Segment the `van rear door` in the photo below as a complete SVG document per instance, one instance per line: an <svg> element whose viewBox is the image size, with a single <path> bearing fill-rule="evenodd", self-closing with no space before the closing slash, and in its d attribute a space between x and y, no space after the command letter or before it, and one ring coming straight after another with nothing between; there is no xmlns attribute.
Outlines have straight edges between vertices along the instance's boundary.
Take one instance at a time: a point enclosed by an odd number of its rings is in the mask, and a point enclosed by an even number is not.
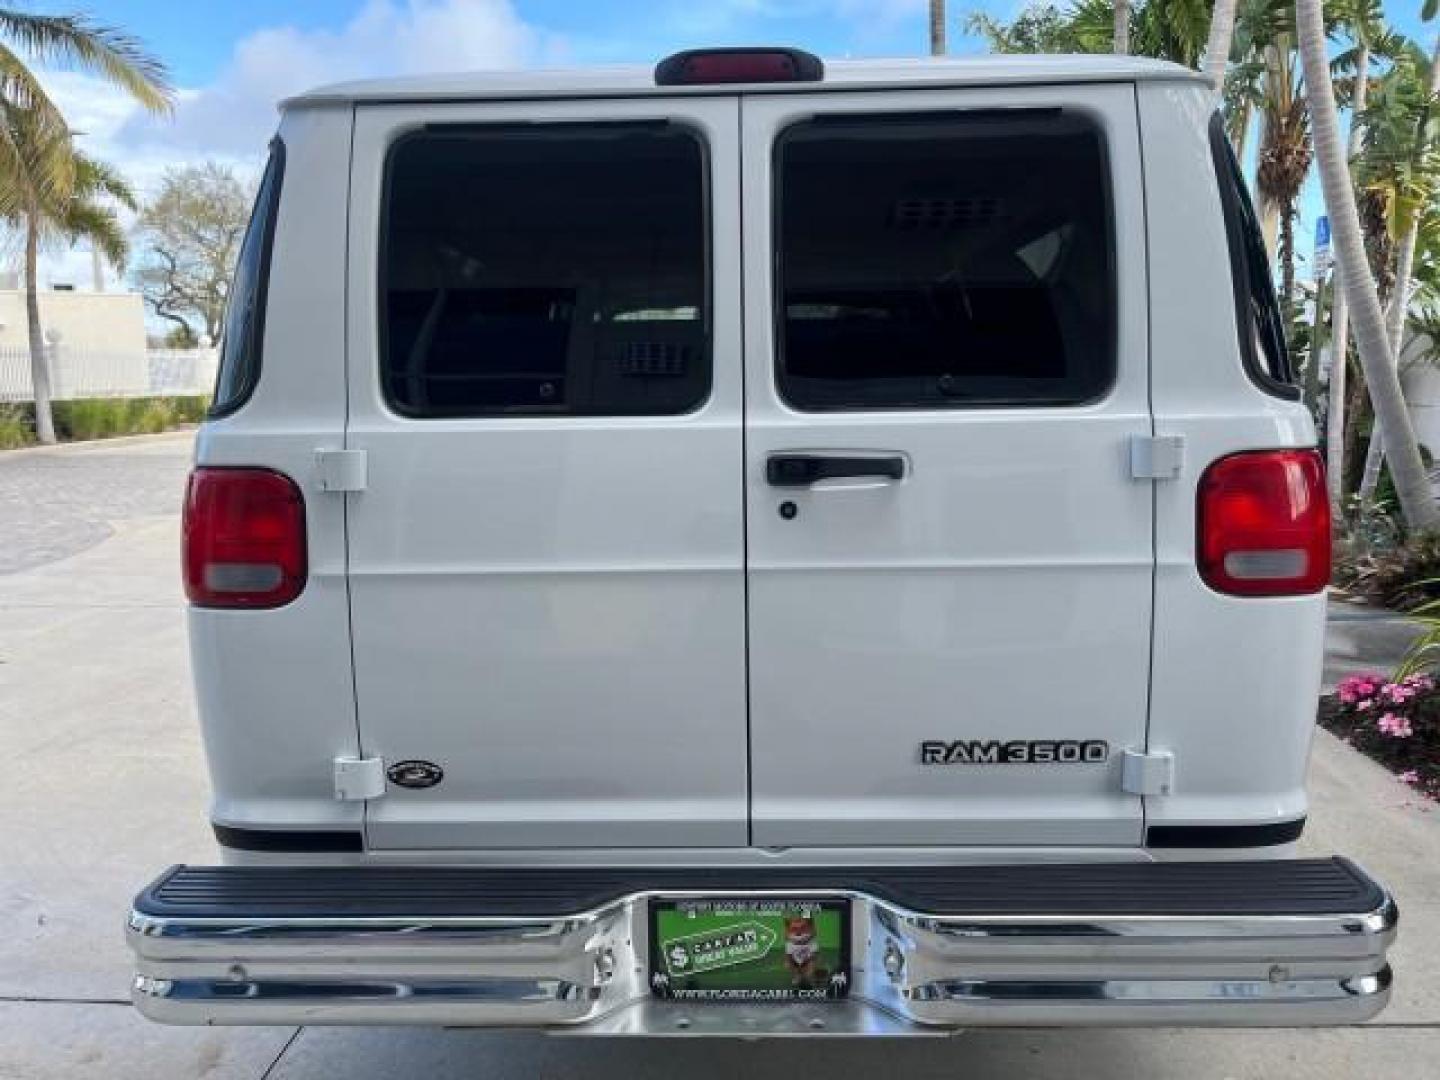
<svg viewBox="0 0 1440 1080"><path fill-rule="evenodd" d="M737 99L701 98L360 106L356 116L350 235L347 447L368 456L365 489L347 496L350 591L360 740L364 753L394 766L417 760L367 810L367 839L372 848L734 846L747 841Z"/></svg>
<svg viewBox="0 0 1440 1080"><path fill-rule="evenodd" d="M1132 441L1150 436L1144 219L1134 91L1128 84L1088 86L747 96L743 101L749 622L752 839L757 845L1136 844L1141 840L1142 800L1121 790L1121 751L1145 746L1153 571L1152 482L1131 475Z"/></svg>

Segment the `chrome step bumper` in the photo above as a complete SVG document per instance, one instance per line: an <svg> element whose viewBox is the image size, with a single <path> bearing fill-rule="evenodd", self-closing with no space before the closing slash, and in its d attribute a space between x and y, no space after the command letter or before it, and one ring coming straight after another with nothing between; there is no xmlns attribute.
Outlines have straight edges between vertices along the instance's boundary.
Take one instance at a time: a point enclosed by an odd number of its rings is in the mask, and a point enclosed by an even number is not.
<svg viewBox="0 0 1440 1080"><path fill-rule="evenodd" d="M1099 867L933 868L926 888L908 889L880 872L814 871L730 880L714 871L694 871L692 888L683 869L628 872L656 881L574 910L581 895L635 884L613 875L551 900L551 913L512 910L546 892L526 884L531 871L493 872L416 868L397 875L372 868L273 871L250 868L176 868L136 899L127 934L138 963L132 998L151 1020L179 1024L419 1024L543 1028L626 1035L924 1034L980 1025L1328 1025L1366 1020L1384 1008L1391 988L1386 955L1399 915L1391 897L1356 867L1339 859L1265 863L1129 864L1122 873ZM852 905L853 984L848 1002L809 1005L687 1005L653 999L647 990L648 901L727 894L847 898ZM1214 879L1213 899L1185 895L1185 874L1160 868L1180 866L1197 882ZM1060 911L1059 897L1069 891L1073 912ZM1006 888L987 886L998 874Z"/></svg>

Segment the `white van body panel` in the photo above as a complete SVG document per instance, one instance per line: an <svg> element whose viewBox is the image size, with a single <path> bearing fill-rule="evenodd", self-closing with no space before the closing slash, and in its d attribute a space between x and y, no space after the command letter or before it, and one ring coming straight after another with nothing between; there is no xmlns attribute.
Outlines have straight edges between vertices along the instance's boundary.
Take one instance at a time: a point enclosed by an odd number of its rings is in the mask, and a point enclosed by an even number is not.
<svg viewBox="0 0 1440 1080"><path fill-rule="evenodd" d="M319 87L281 103L288 110L319 106L398 103L429 104L446 101L484 101L612 99L627 97L710 96L720 91L750 96L955 87L1012 87L1042 85L1127 84L1155 82L1186 84L1198 89L1209 85L1202 73L1172 62L1137 56L1028 54L997 54L960 57L895 58L825 61L825 76L822 82L777 82L722 85L657 85L653 65L617 65L568 70L477 71L357 80Z"/></svg>
<svg viewBox="0 0 1440 1080"><path fill-rule="evenodd" d="M351 204L349 427L345 445L368 454L369 486L349 498L350 582L356 683L363 753L391 762L417 758L444 763L443 785L418 792L396 787L368 807L367 840L375 848L744 845L747 841L741 411L737 98L362 107L357 113ZM699 410L678 416L409 419L388 408L379 382L377 253L385 160L393 140L424 125L664 120L690 125L706 142L711 200L712 391Z"/></svg>
<svg viewBox="0 0 1440 1080"><path fill-rule="evenodd" d="M358 826L364 806L333 799L333 759L358 753L351 671L343 499L321 492L315 481L315 451L341 446L344 439L346 174L341 165L350 155L352 109L336 107L285 114L278 136L285 146L285 174L270 271L262 374L250 400L234 415L205 422L196 440L195 461L202 466L265 466L294 478L305 495L309 574L304 593L291 605L262 613L190 607L188 615L192 665L213 789L212 820L221 826L308 830Z"/></svg>
<svg viewBox="0 0 1440 1080"><path fill-rule="evenodd" d="M1207 133L1214 100L1200 88L1157 84L1138 87L1140 120L1146 138L1145 172L1153 210L1147 218L1151 258L1152 394L1156 433L1185 439L1185 466L1178 483L1156 485L1156 597L1149 747L1175 754L1175 785L1171 795L1146 799L1149 824L1214 825L1295 821L1306 815L1305 776L1323 660L1325 594L1256 599L1219 595L1203 583L1195 565L1195 486L1208 463L1241 450L1315 446L1314 426L1302 402L1282 400L1259 389L1239 363L1229 259Z"/></svg>
<svg viewBox="0 0 1440 1080"><path fill-rule="evenodd" d="M219 824L282 831L362 827L373 852L444 850L448 857L642 848L744 854L751 846L865 852L900 843L968 853L1055 849L1178 854L1144 847L1144 826L1262 824L1299 819L1325 608L1322 595L1254 601L1214 594L1195 572L1195 485L1208 462L1241 449L1314 445L1304 407L1262 392L1237 360L1228 257L1205 126L1213 104L1202 83L1174 66L1091 60L1018 64L998 87L967 61L928 67L910 88L871 89L863 65L811 92L792 87L522 100L504 76L459 102L465 80L307 96L282 121L287 160L271 274L263 378L240 412L203 425L196 463L274 467L300 483L308 512L309 584L295 603L264 613L191 609L192 654ZM809 112L1046 103L1088 108L1110 132L1119 242L1121 356L1117 386L1099 403L1065 409L803 414L783 404L774 390L769 257L769 136L789 117ZM407 420L385 406L376 374L378 212L385 147L422 123L679 117L709 141L714 389L702 409L681 417ZM1059 774L915 768L918 739L968 737L971 715L1027 738L1106 738L1112 748L1174 755L1172 791L1143 797L1121 790L1118 765ZM762 472L771 449L903 450L914 472L894 488L798 493L799 519L783 522ZM431 758L448 766L443 787L353 803L334 798L335 758ZM1149 433L1185 439L1182 476L1152 483L1127 475L1128 439ZM320 490L314 452L343 446L369 454L367 488L347 495ZM823 746L848 779L843 786L785 764L814 754L822 716L843 734Z"/></svg>

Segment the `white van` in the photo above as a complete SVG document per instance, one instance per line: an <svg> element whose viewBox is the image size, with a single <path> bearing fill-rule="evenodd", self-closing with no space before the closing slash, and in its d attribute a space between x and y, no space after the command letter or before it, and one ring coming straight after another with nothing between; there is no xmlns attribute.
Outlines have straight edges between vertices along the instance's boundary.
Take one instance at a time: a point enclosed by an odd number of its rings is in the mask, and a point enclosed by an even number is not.
<svg viewBox="0 0 1440 1080"><path fill-rule="evenodd" d="M129 921L140 1011L170 1023L428 1023L730 1034L911 1031L982 1024L1330 1024L1372 1017L1387 1003L1396 907L1384 888L1344 858L1293 858L1306 815L1305 776L1321 662L1330 523L1312 424L1291 383L1268 269L1244 186L1201 77L1174 65L1106 56L828 63L793 49L684 52L649 70L431 77L325 88L286 103L232 291L218 388L186 499L184 556L192 652L224 866L172 868L139 895Z"/></svg>

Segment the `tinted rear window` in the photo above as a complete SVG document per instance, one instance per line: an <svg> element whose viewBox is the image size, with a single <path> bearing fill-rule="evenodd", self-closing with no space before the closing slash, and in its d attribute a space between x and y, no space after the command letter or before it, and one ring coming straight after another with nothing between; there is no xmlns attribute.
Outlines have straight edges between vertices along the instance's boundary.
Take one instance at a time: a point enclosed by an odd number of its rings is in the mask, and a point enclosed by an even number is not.
<svg viewBox="0 0 1440 1080"><path fill-rule="evenodd" d="M710 381L707 311L705 165L703 149L693 132L669 124L568 124L432 129L404 139L394 147L389 164L381 289L383 386L394 408L411 416L672 414L688 411L707 397Z"/></svg>
<svg viewBox="0 0 1440 1080"><path fill-rule="evenodd" d="M277 139L272 143L269 160L263 174L232 278L222 327L216 387L209 411L209 416L218 417L234 412L248 399L258 381L261 365L270 260L284 170L284 144Z"/></svg>
<svg viewBox="0 0 1440 1080"><path fill-rule="evenodd" d="M1114 376L1115 277L1107 165L1101 133L1088 119L1056 111L918 114L815 119L788 128L777 145L779 386L785 399L801 409L823 409L1073 404L1093 399L1106 391Z"/></svg>
<svg viewBox="0 0 1440 1080"><path fill-rule="evenodd" d="M1242 357L1248 374L1261 388L1277 396L1298 401L1301 394L1293 379L1285 337L1284 318L1279 304L1261 229L1238 161L1227 136L1219 113L1211 118L1210 137L1226 228Z"/></svg>

